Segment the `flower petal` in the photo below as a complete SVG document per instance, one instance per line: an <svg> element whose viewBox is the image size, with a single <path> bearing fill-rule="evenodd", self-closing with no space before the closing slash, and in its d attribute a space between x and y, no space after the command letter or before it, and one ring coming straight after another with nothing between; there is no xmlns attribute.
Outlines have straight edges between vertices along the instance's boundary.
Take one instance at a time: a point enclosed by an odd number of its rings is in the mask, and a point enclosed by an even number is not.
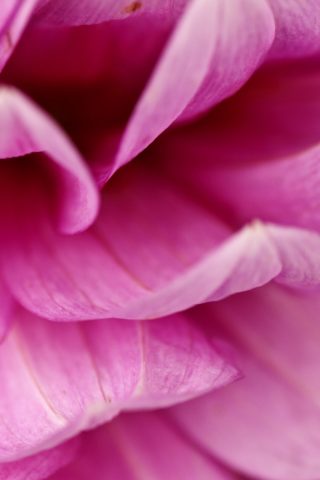
<svg viewBox="0 0 320 480"><path fill-rule="evenodd" d="M320 96L319 91L320 73L319 62L315 59L310 59L291 62L280 62L264 65L247 83L240 91L217 107L200 121L174 130L163 137L157 146L157 153L173 172L182 175L188 174L192 178L196 177L202 188L203 181L207 176L213 183L217 170L240 170L254 166L261 166L265 161L272 168L274 160L281 160L303 152L319 143L320 135L320 128L318 120L320 113ZM211 184L211 190L219 189L219 182Z"/></svg>
<svg viewBox="0 0 320 480"><path fill-rule="evenodd" d="M240 295L216 304L208 313L206 328L234 345L237 352L236 362L245 374L243 379L217 392L174 409L172 414L183 428L206 449L225 462L255 478L283 480L290 478L305 480L318 479L320 474L319 446L320 440L320 385L318 372L320 331L319 322L320 301L318 295L296 295L273 285L253 292ZM205 311L198 311L198 318L204 318Z"/></svg>
<svg viewBox="0 0 320 480"><path fill-rule="evenodd" d="M115 170L138 154L179 117L186 118L200 113L235 92L245 82L258 66L273 40L274 29L273 16L265 0L242 0L236 4L229 0L195 0L190 3L176 28L157 65L150 80L137 104L124 133L114 165Z"/></svg>
<svg viewBox="0 0 320 480"><path fill-rule="evenodd" d="M123 415L106 426L85 435L83 441L83 448L78 458L73 464L54 475L48 480L86 480L90 478L97 480L102 480L106 478L110 480L131 480L135 479L144 480L178 480L186 479L209 480L232 480L236 478L199 451L168 423L160 413L142 413L144 414Z"/></svg>
<svg viewBox="0 0 320 480"><path fill-rule="evenodd" d="M265 221L278 222L282 224L291 225L312 229L319 231L320 227L319 207L320 199L318 186L320 182L319 171L320 144L303 152L279 161L269 162L254 165L242 166L242 168L216 169L213 182L218 186L214 193L216 197L235 212L238 218L245 221L258 217Z"/></svg>
<svg viewBox="0 0 320 480"><path fill-rule="evenodd" d="M59 176L59 186L63 200L60 210L59 221L61 228L69 234L84 229L93 222L97 213L99 200L97 188L89 172L80 156L59 127L43 112L20 92L8 87L1 87L0 92L0 158L4 158L21 156L34 152L44 152L51 158Z"/></svg>
<svg viewBox="0 0 320 480"><path fill-rule="evenodd" d="M17 460L54 446L84 430L109 420L121 410L157 407L171 405L224 385L237 377L237 370L218 353L211 340L202 335L196 326L182 316L176 316L150 322L133 322L122 320L94 321L80 324L76 323L63 324L44 320L21 311L5 340L0 346L1 382L0 413L2 420L0 424L0 461L5 462Z"/></svg>
<svg viewBox="0 0 320 480"><path fill-rule="evenodd" d="M0 464L0 480L41 480L47 478L56 471L64 467L69 463L73 461L78 449L79 443L78 439L74 439L53 449L38 454L15 462L3 463Z"/></svg>
<svg viewBox="0 0 320 480"><path fill-rule="evenodd" d="M174 132L163 139L157 150L157 155L164 161L169 172L175 176L181 178L208 199L222 205L236 221L241 223L250 221L255 218L278 223L318 230L320 226L318 207L320 199L318 191L319 178L318 167L320 152L320 128L319 124L320 106L319 86L320 74L319 66L315 60L265 67L234 97L217 108L213 113L193 127L190 126Z"/></svg>
<svg viewBox="0 0 320 480"><path fill-rule="evenodd" d="M124 19L131 16L150 15L154 14L163 17L174 17L181 11L187 0L151 0L146 1L117 0L117 3L112 0L40 0L35 16L35 20L45 24L62 25L74 25L93 24L107 21Z"/></svg>
<svg viewBox="0 0 320 480"><path fill-rule="evenodd" d="M197 199L153 169L148 170L134 164L121 172L106 191L100 216L94 226L83 234L71 237L58 235L46 222L34 225L30 217L19 218L17 231L5 246L1 261L4 277L14 297L27 308L42 316L52 319L76 320L111 317L135 319L155 318L184 309L211 298L217 299L230 294L264 284L279 274L281 267L277 252L261 224L249 226L233 236L231 230Z"/></svg>
<svg viewBox="0 0 320 480"><path fill-rule="evenodd" d="M319 285L319 259L316 253L320 238L318 234L306 231L253 222L235 234L215 216L213 212L197 198L152 168L133 164L117 175L106 191L100 216L90 230L72 237L57 234L46 221L34 223L30 217L23 214L17 223L17 229L8 242L4 242L3 253L0 257L3 276L12 295L26 308L43 317L62 320L80 320L112 317L132 319L156 318L186 309L209 300L217 300L237 292L260 286L277 277L293 286L302 287ZM302 256L299 242L313 246Z"/></svg>
<svg viewBox="0 0 320 480"><path fill-rule="evenodd" d="M15 46L18 41L23 30L26 25L37 2L37 0L2 0L1 4L0 19L0 71L1 71L12 52Z"/></svg>
<svg viewBox="0 0 320 480"><path fill-rule="evenodd" d="M275 41L270 53L270 58L291 58L311 55L320 51L320 6L318 0L305 0L302 2L299 0L268 0L275 16L276 24L276 34Z"/></svg>

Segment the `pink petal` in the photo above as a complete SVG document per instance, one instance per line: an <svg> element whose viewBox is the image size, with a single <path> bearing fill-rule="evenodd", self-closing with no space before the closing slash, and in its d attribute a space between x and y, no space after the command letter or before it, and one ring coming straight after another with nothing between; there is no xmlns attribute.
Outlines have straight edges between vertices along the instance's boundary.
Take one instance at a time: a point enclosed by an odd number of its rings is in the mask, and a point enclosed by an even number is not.
<svg viewBox="0 0 320 480"><path fill-rule="evenodd" d="M276 249L282 266L281 272L275 280L288 286L303 289L318 290L320 283L320 237L317 233L295 228L284 228L274 225L269 224L267 228L267 233L269 237Z"/></svg>
<svg viewBox="0 0 320 480"><path fill-rule="evenodd" d="M320 475L320 459L319 455L320 431L320 384L318 371L320 331L319 326L319 295L300 296L270 285L259 290L234 297L219 303L208 313L206 328L216 335L218 330L222 338L233 343L237 350L237 363L244 373L243 379L217 392L174 409L172 414L181 427L204 448L221 460L255 478L282 480L294 479L305 480L317 480ZM198 319L204 318L204 310L198 312Z"/></svg>
<svg viewBox="0 0 320 480"><path fill-rule="evenodd" d="M49 480L87 480L91 478L98 480L131 480L135 479L144 480L188 480L231 480L236 478L190 444L185 437L175 430L163 417L160 413L144 413L138 414L121 416L110 424L84 436L83 447L78 459L71 465L52 476Z"/></svg>
<svg viewBox="0 0 320 480"><path fill-rule="evenodd" d="M2 0L1 4L0 19L0 71L1 71L12 52L21 35L24 28L27 23L38 0Z"/></svg>
<svg viewBox="0 0 320 480"><path fill-rule="evenodd" d="M61 228L69 234L84 229L93 222L97 213L99 200L97 190L94 182L90 175L88 170L80 156L59 127L43 112L20 92L8 87L0 87L0 122L1 126L0 137L0 158L16 157L25 155L34 152L45 152L53 161L53 165L56 169L60 180L59 185L63 201L60 206L59 221Z"/></svg>
<svg viewBox="0 0 320 480"><path fill-rule="evenodd" d="M112 317L134 319L143 319L159 317L183 310L209 300L217 300L237 292L251 289L264 284L275 278L298 287L319 287L319 259L317 254L320 238L318 234L298 229L291 229L255 222L234 234L195 196L186 193L183 188L162 177L161 173L134 165L116 178L106 191L100 217L89 231L73 237L56 234L45 220L34 223L30 217L24 215L16 222L19 227L4 245L1 266L6 283L13 296L28 309L49 319L74 320ZM300 242L311 247L301 253Z"/></svg>
<svg viewBox="0 0 320 480"><path fill-rule="evenodd" d="M0 480L41 480L47 478L56 471L64 467L69 463L73 461L78 449L78 439L70 441L55 448L15 462L3 463L0 464Z"/></svg>
<svg viewBox="0 0 320 480"><path fill-rule="evenodd" d="M242 221L247 221L255 216L267 221L278 222L284 224L297 226L311 229L320 230L319 206L319 166L320 144L300 153L277 162L265 163L240 168L220 169L215 172L215 182L224 188L217 187L215 194L219 200L233 209Z"/></svg>
<svg viewBox="0 0 320 480"><path fill-rule="evenodd" d="M110 20L117 20L124 19L131 16L138 17L146 14L151 15L155 14L162 17L175 17L181 11L187 0L149 0L146 2L142 1L120 0L115 1L113 0L40 0L38 7L36 11L35 20L45 24L62 25L74 25L91 24L103 22Z"/></svg>
<svg viewBox="0 0 320 480"><path fill-rule="evenodd" d="M295 155L318 144L320 137L320 128L318 120L320 113L320 98L319 91L320 71L318 63L315 59L285 63L269 64L261 68L240 91L217 107L199 122L172 131L162 138L157 153L176 175L187 175L201 184L209 176L209 181L214 182L216 171L222 169L229 170L262 164L262 162L269 162L269 167L273 166L271 162ZM211 190L219 189L219 181L210 185Z"/></svg>
<svg viewBox="0 0 320 480"><path fill-rule="evenodd" d="M122 132L136 102L172 29L175 20L168 11L168 16L155 15L145 16L132 16L122 21L112 21L98 25L82 26L75 28L46 28L38 23L31 25L21 39L2 74L3 81L25 92L54 117L65 129L83 153L102 184L107 179ZM93 164L96 150L101 150L100 143L104 146L103 155L98 158L97 165ZM113 143L111 151L106 151L105 144ZM81 56L77 53L81 44ZM113 131L118 132L115 139Z"/></svg>
<svg viewBox="0 0 320 480"><path fill-rule="evenodd" d="M198 328L181 315L146 323L121 320L94 321L81 324L76 323L64 324L46 321L21 311L13 327L0 347L1 381L0 414L2 420L0 424L0 461L5 462L17 460L55 446L83 430L91 428L110 419L122 410L157 407L171 405L224 385L237 378L237 370L217 353L212 341L201 333Z"/></svg>
<svg viewBox="0 0 320 480"><path fill-rule="evenodd" d="M275 41L270 53L271 58L292 58L310 55L320 51L320 5L318 0L268 0L275 16L276 24L276 34Z"/></svg>
<svg viewBox="0 0 320 480"><path fill-rule="evenodd" d="M319 120L320 111L319 82L319 70L316 60L292 63L289 65L265 68L234 97L220 106L204 121L193 127L184 128L167 136L158 148L157 155L167 163L167 169L177 177L183 177L192 189L220 204L239 222L246 222L256 218L269 221L313 229L319 229L318 207L319 199L318 186L319 180L318 167L320 131Z"/></svg>
<svg viewBox="0 0 320 480"><path fill-rule="evenodd" d="M140 152L179 117L190 117L203 111L235 92L248 78L258 66L273 40L274 28L273 17L271 11L263 0L243 0L235 4L231 1L195 0L188 6L157 65L150 80L137 104L125 131L114 165L114 171Z"/></svg>
<svg viewBox="0 0 320 480"><path fill-rule="evenodd" d="M5 253L2 257L3 274L12 294L27 308L42 316L52 319L76 320L111 317L141 319L158 317L188 308L209 299L218 299L236 292L262 285L281 273L281 264L277 250L268 236L266 228L261 224L250 225L234 235L220 220L195 197L185 192L181 187L162 177L162 173L134 166L123 171L106 191L101 214L94 226L83 234L71 237L58 235L44 220L42 224L32 222L32 218L24 217L17 222L20 228L5 246ZM281 244L281 228L277 238Z"/></svg>

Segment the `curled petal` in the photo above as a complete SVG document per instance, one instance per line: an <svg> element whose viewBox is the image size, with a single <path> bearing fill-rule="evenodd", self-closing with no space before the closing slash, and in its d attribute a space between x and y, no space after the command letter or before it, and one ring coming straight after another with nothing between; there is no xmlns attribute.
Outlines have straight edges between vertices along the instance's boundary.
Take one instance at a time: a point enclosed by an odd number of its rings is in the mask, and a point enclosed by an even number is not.
<svg viewBox="0 0 320 480"><path fill-rule="evenodd" d="M258 66L273 40L274 29L273 16L265 0L242 0L235 3L231 0L194 0L188 5L164 51L142 95L137 104L124 133L114 164L114 170L138 154L179 117L186 118L200 113L235 92L248 78Z"/></svg>
<svg viewBox="0 0 320 480"><path fill-rule="evenodd" d="M79 154L57 124L20 92L10 87L0 87L0 158L4 159L12 157L22 156L34 152L44 152L51 158L59 176L59 185L63 202L60 206L59 219L60 226L65 232L72 233L87 228L93 221L97 213L99 201L98 193L94 181Z"/></svg>
<svg viewBox="0 0 320 480"><path fill-rule="evenodd" d="M182 316L176 316L151 322L132 322L124 320L110 320L63 324L44 320L21 311L15 319L15 323L0 348L1 395L0 400L0 462L11 462L53 447L84 430L91 428L110 419L122 410L168 406L193 397L234 380L238 374L236 369L224 359L211 342L195 326Z"/></svg>
<svg viewBox="0 0 320 480"><path fill-rule="evenodd" d="M144 414L123 415L111 423L95 431L84 435L83 446L78 459L69 466L52 476L49 480L84 480L91 478L102 480L106 478L114 480L150 479L157 480L197 479L206 480L235 480L234 474L229 473L187 441L189 440L175 430L160 413L142 413Z"/></svg>
<svg viewBox="0 0 320 480"><path fill-rule="evenodd" d="M268 286L254 292L239 295L217 304L207 314L206 328L214 334L218 332L226 341L231 341L237 352L237 361L244 374L243 379L221 390L174 409L172 414L181 427L204 448L221 460L254 478L284 480L291 478L302 480L316 480L320 474L319 448L320 438L320 385L318 372L320 331L319 322L319 295L300 295L275 286ZM198 311L198 320L205 318L205 311Z"/></svg>
<svg viewBox="0 0 320 480"><path fill-rule="evenodd" d="M106 191L100 216L94 226L90 230L72 237L59 235L44 221L35 227L29 217L18 222L21 228L5 245L1 266L6 284L14 297L26 308L41 316L51 319L69 320L91 319L112 317L134 319L156 318L189 308L197 304L210 300L217 300L237 292L251 289L264 284L277 277L298 287L319 286L319 259L314 248L320 241L319 235L308 231L254 222L234 234L204 206L197 197L186 193L183 188L163 178L159 173L134 167L125 171ZM301 255L299 241L307 242L314 247ZM284 272L291 270L290 281Z"/></svg>

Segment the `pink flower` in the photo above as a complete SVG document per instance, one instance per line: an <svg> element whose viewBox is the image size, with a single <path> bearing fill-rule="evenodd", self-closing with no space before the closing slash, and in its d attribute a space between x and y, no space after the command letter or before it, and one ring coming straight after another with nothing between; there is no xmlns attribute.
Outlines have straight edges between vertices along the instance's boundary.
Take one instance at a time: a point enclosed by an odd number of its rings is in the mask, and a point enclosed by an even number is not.
<svg viewBox="0 0 320 480"><path fill-rule="evenodd" d="M273 480L318 480L320 476L320 320L320 215L320 142L320 0L19 0L2 0L0 8L0 219L1 223L0 280L0 480L235 480L241 478Z"/></svg>

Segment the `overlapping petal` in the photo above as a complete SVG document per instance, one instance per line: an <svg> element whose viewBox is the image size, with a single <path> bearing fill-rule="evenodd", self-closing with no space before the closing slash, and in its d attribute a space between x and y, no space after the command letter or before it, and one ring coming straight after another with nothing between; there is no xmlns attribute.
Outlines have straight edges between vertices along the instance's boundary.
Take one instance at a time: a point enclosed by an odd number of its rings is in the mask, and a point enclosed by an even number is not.
<svg viewBox="0 0 320 480"><path fill-rule="evenodd" d="M183 309L205 300L217 291L223 296L221 289L228 279L233 278L232 287L223 289L224 295L265 283L278 274L281 268L277 253L264 234L263 228L248 228L228 240L231 231L197 200L162 177L161 173L153 172L139 167L124 171L106 192L101 213L95 225L85 233L70 237L56 234L45 218L41 221L32 222L32 217L22 215L16 222L15 234L5 246L1 260L2 269L5 280L14 296L27 308L46 318L77 320L81 319L113 317L128 318L152 318Z"/></svg>
<svg viewBox="0 0 320 480"><path fill-rule="evenodd" d="M37 0L2 0L0 15L0 71L1 71L12 52L18 40L30 17L37 2Z"/></svg>
<svg viewBox="0 0 320 480"><path fill-rule="evenodd" d="M72 237L57 234L45 220L34 225L28 217L19 220L20 229L8 243L1 259L2 272L7 286L15 298L28 309L49 319L73 320L111 317L137 319L161 317L209 300L217 300L226 296L262 285L276 277L298 287L319 286L319 259L317 253L320 238L317 234L303 230L274 226L257 222L250 224L235 234L210 211L200 200L157 172L139 165L134 165L118 176L106 191L100 216L92 228L86 232ZM302 256L299 242L312 246Z"/></svg>
<svg viewBox="0 0 320 480"><path fill-rule="evenodd" d="M261 62L273 39L274 29L273 14L265 1L243 0L235 3L231 1L196 0L190 3L162 54L149 82L137 104L124 133L114 165L114 170L125 163L144 149L160 134L178 118L189 118L207 109L233 93L247 80Z"/></svg>
<svg viewBox="0 0 320 480"><path fill-rule="evenodd" d="M18 312L15 324L0 347L1 381L0 414L0 462L17 460L54 446L84 430L110 419L121 410L156 407L174 404L223 385L235 379L238 372L216 350L210 338L206 338L198 329L181 315L145 323L120 320L95 321L84 323L61 324L37 318L26 312Z"/></svg>
<svg viewBox="0 0 320 480"><path fill-rule="evenodd" d="M89 478L115 480L131 480L135 479L144 480L184 480L188 479L215 480L234 480L234 476L194 447L188 440L163 419L160 413L144 413L138 414L121 416L110 424L84 436L82 450L78 460L51 477L50 480L85 480Z"/></svg>
<svg viewBox="0 0 320 480"><path fill-rule="evenodd" d="M320 77L319 62L315 59L305 59L298 61L265 65L252 77L244 87L231 98L221 104L200 121L172 131L161 139L161 153L164 160L174 166L179 174L192 173L202 187L204 177L214 180L216 167L227 170L237 167L239 171L248 166L253 166L268 162L272 168L272 162L293 156L317 145L320 138L320 129L318 120L320 113L319 81ZM210 184L212 193L219 189L219 182Z"/></svg>
<svg viewBox="0 0 320 480"><path fill-rule="evenodd" d="M120 411L170 406L233 382L238 370L224 357L224 340L235 345L235 358L247 377L222 391L172 409L170 414L128 414L93 432L81 434L85 444L78 460L50 479L115 478L221 479L234 478L215 464L214 457L254 478L281 480L317 480L320 474L319 449L319 380L317 374L319 331L317 320L320 303L311 291L307 296L274 285L195 310L193 318L175 312L261 286L273 280L294 288L320 288L320 234L302 228L319 230L317 169L319 156L317 84L318 74L315 60L305 75L304 62L288 89L292 68L280 68L271 60L311 55L320 50L319 8L315 0L243 0L106 1L44 0L38 2L29 35L35 42L49 25L59 29L43 36L60 58L61 45L78 45L79 38L88 39L88 57L102 39L119 39L127 26L136 25L115 49L93 51L91 68L73 61L65 68L67 56L24 77L20 83L33 95L45 79L39 98L68 131L87 155L94 172L102 183L145 148L172 124L192 119L238 91L267 57L271 66L262 71L260 87L273 89L280 79L276 106L250 82L239 102L218 106L213 123L195 140L182 131L183 151L173 142L182 165L158 169L159 150L150 169L135 164L116 174L103 192L103 208L97 221L86 232L67 237L56 232L48 215L52 200L42 202L46 176L40 194L33 189L37 179L21 189L22 168L17 185L6 184L13 172L5 166L2 174L0 252L0 384L0 463L0 478L39 480L71 460L75 444L56 445L115 417ZM59 198L59 227L66 233L81 232L94 223L100 199L93 179L81 156L57 124L16 89L0 88L0 157L15 162L15 158L35 153L45 163ZM142 22L149 22L145 32L162 23L144 64L145 48L141 48L136 74L117 111L107 95L101 98L100 110L96 106L100 82L111 73L122 96L121 78L130 77L131 68L123 72L121 55L114 63L111 55L123 54ZM0 68L6 63L35 5L35 0L6 1L0 15ZM121 136L124 122L162 44L164 48ZM24 44L2 78L19 78L19 61L27 56ZM108 34L92 24L108 21ZM109 55L110 69L101 67L101 57ZM67 102L61 107L55 101L63 91ZM73 97L70 93L76 79L82 84ZM115 122L105 112L109 106L118 116ZM229 225L240 225L251 222L235 234ZM48 322L34 313L52 320L76 320L69 323ZM82 106L86 124L75 119ZM291 109L293 96L304 106ZM254 221L256 217L287 226ZM60 26L78 25L77 29L60 30ZM300 98L301 85L311 87ZM235 121L229 111L240 109ZM204 143L202 135L214 138ZM141 320L163 317L148 323ZM213 343L216 334L223 342ZM165 45L169 29L173 33Z"/></svg>
<svg viewBox="0 0 320 480"><path fill-rule="evenodd" d="M95 183L81 157L75 148L55 122L22 94L16 90L9 87L0 87L0 157L3 159L20 156L36 152L46 153L53 161L51 166L53 177L58 176L57 188L60 202L59 209L59 224L64 231L71 233L82 230L92 223L96 216L99 202L98 192Z"/></svg>
<svg viewBox="0 0 320 480"><path fill-rule="evenodd" d="M15 462L0 463L0 480L41 480L47 478L56 471L64 467L74 459L78 452L79 446L79 439L74 439L52 449Z"/></svg>
<svg viewBox="0 0 320 480"><path fill-rule="evenodd" d="M237 221L246 222L254 218L312 229L319 230L318 206L319 202L318 187L319 180L318 176L320 130L318 120L320 112L319 83L319 67L316 61L312 60L268 67L263 69L231 100L220 106L212 114L195 126L181 129L167 136L162 143L158 155L165 159L168 169L177 176L184 177L188 183L212 201L222 204Z"/></svg>
<svg viewBox="0 0 320 480"><path fill-rule="evenodd" d="M319 362L319 295L297 295L274 286L268 286L254 292L243 294L215 304L208 315L206 327L232 342L237 351L239 368L244 371L244 378L214 395L209 395L175 409L173 414L183 428L204 447L225 462L255 478L285 480L293 478L299 480L316 480L320 475L319 448L320 407L318 366ZM200 315L202 319L205 315L202 310Z"/></svg>

